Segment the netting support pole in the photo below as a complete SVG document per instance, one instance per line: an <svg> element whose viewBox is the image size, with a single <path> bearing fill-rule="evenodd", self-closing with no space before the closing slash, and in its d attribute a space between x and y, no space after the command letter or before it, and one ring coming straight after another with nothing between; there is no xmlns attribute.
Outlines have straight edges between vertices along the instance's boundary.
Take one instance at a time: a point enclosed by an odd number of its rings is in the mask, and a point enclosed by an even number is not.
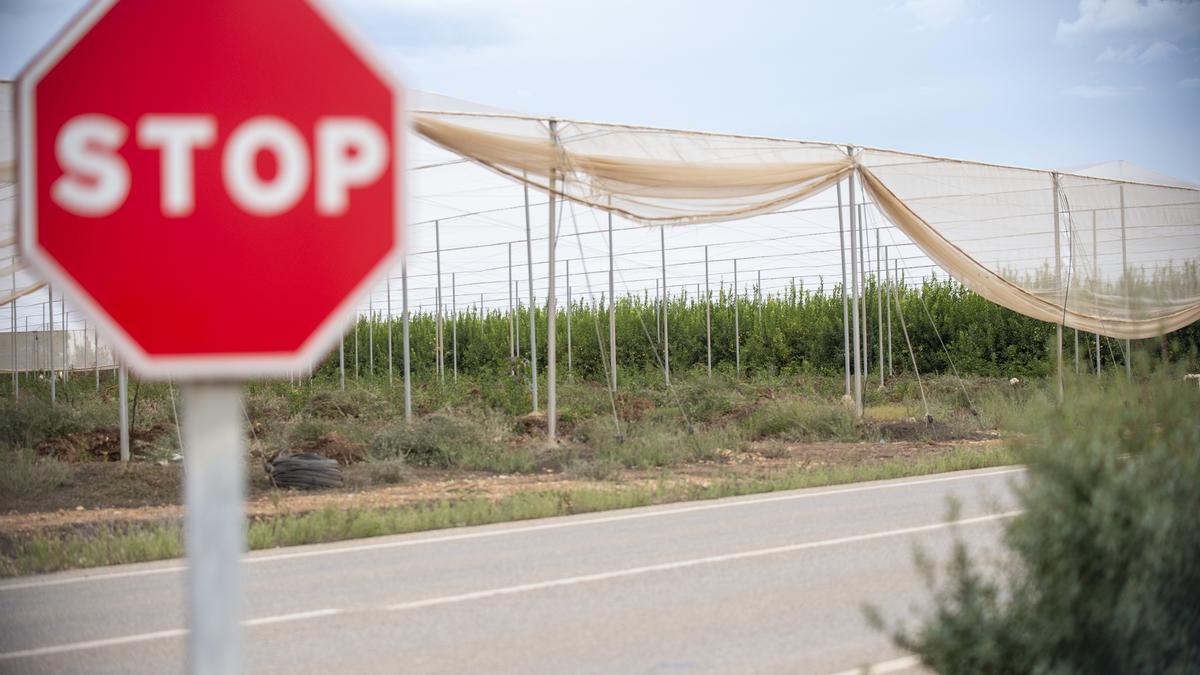
<svg viewBox="0 0 1200 675"><path fill-rule="evenodd" d="M406 424L412 422L412 402L410 336L410 320L407 266L407 253L401 260L402 306L402 347L404 391L404 412Z"/></svg>
<svg viewBox="0 0 1200 675"><path fill-rule="evenodd" d="M94 367L95 389L96 393L100 391L100 377L99 360L98 355L99 351L98 330L94 328L93 330L94 358Z"/></svg>
<svg viewBox="0 0 1200 675"><path fill-rule="evenodd" d="M18 401L20 396L17 363L17 301L16 296L17 292L16 279L16 255L11 258L12 281L13 297L10 308L11 314L11 333L12 367L12 383L14 399Z"/></svg>
<svg viewBox="0 0 1200 675"><path fill-rule="evenodd" d="M845 396L851 396L850 329L846 261L846 247L842 197L842 184L840 180L836 187L838 210L839 240L841 267L841 283L844 355Z"/></svg>
<svg viewBox="0 0 1200 675"><path fill-rule="evenodd" d="M436 315L436 332L435 356L438 379L440 385L444 385L444 339L443 306L440 237L440 222L435 220L436 291L435 309Z"/></svg>
<svg viewBox="0 0 1200 675"><path fill-rule="evenodd" d="M1127 260L1126 229L1124 185L1119 185L1119 201L1121 244L1122 278L1127 306L1127 315L1131 314L1128 306L1130 294ZM1125 339L1125 366L1128 379L1132 377L1131 366L1132 357L1131 348L1131 340Z"/></svg>
<svg viewBox="0 0 1200 675"><path fill-rule="evenodd" d="M339 337L339 386L341 390L345 391L345 349L344 330Z"/></svg>
<svg viewBox="0 0 1200 675"><path fill-rule="evenodd" d="M64 334L62 359L63 381L65 386L69 380L71 361L70 356L69 323L69 316L65 306L65 296L60 295L60 313L62 328Z"/></svg>
<svg viewBox="0 0 1200 675"><path fill-rule="evenodd" d="M393 335L391 297L390 280L390 270L385 283L387 298L386 304L387 322L387 343L388 377L389 389L393 387L394 383L393 348Z"/></svg>
<svg viewBox="0 0 1200 675"><path fill-rule="evenodd" d="M572 295L571 288L570 259L565 260L566 270L566 295L565 310L567 353L568 377L573 381L572 335L571 316Z"/></svg>
<svg viewBox="0 0 1200 675"><path fill-rule="evenodd" d="M862 324L861 322L862 335L863 371L862 369L863 386L866 387L866 381L869 376L870 361L869 344L869 306L867 300L869 275L869 262L868 258L869 248L867 243L868 233L865 216L865 204L858 204L859 248L859 266L861 273L861 292L860 299Z"/></svg>
<svg viewBox="0 0 1200 675"><path fill-rule="evenodd" d="M708 377L711 381L712 373L712 347L711 324L711 296L709 270L708 245L704 245L705 267L705 299L706 321L706 339L707 371Z"/></svg>
<svg viewBox="0 0 1200 675"><path fill-rule="evenodd" d="M1093 208L1092 213L1093 239L1092 243L1093 257L1093 281L1095 288L1099 288L1100 283L1098 263L1096 213ZM1095 333L1095 373L1098 378L1101 372L1100 341L1100 333Z"/></svg>
<svg viewBox="0 0 1200 675"><path fill-rule="evenodd" d="M56 401L56 373L54 367L54 311L52 287L47 285L48 298L49 328L49 342L47 350L49 359L50 391L50 398L52 404Z"/></svg>
<svg viewBox="0 0 1200 675"><path fill-rule="evenodd" d="M758 325L760 334L764 333L762 299L763 301L761 270L758 270L756 277L756 286L755 299L757 307L757 313Z"/></svg>
<svg viewBox="0 0 1200 675"><path fill-rule="evenodd" d="M458 320L456 296L456 273L452 273L452 300L450 312L450 318L452 330L452 356L453 382L457 385L458 377L458 365L457 352L458 348L457 335Z"/></svg>
<svg viewBox="0 0 1200 675"><path fill-rule="evenodd" d="M537 371L536 324L536 309L533 279L532 256L531 221L529 203L528 184L524 182L524 207L526 230L527 260L527 266L529 301L529 333L530 365L531 409L535 413L538 409Z"/></svg>
<svg viewBox="0 0 1200 675"><path fill-rule="evenodd" d="M656 326L655 337L656 341L661 342L661 295L659 287L660 285L660 281L657 277L654 282L655 284L655 289L654 293L655 301L654 305L655 311L655 322Z"/></svg>
<svg viewBox="0 0 1200 675"><path fill-rule="evenodd" d="M894 378L893 355L892 328L892 302L885 303L886 311L887 333L888 375ZM890 259L890 251L888 246L885 246L883 251L883 267L885 279L886 292L890 294L893 281L891 274Z"/></svg>
<svg viewBox="0 0 1200 675"><path fill-rule="evenodd" d="M547 281L548 285L546 310L547 322L547 386L547 434L549 442L555 442L557 434L556 372L556 300L555 295L556 273L556 201L555 196L557 173L552 167L549 174L549 198L547 244L548 257L547 266ZM549 131L552 142L557 146L556 120L549 120Z"/></svg>
<svg viewBox="0 0 1200 675"><path fill-rule="evenodd" d="M373 295L373 291L368 291L368 375L373 378L374 372L374 351L373 347L374 327Z"/></svg>
<svg viewBox="0 0 1200 675"><path fill-rule="evenodd" d="M662 293L661 298L663 354L664 375L665 385L670 386L669 338L669 321L668 317L669 305L669 293L667 283L665 237L665 227L660 227L660 246L662 281Z"/></svg>
<svg viewBox="0 0 1200 675"><path fill-rule="evenodd" d="M520 341L521 332L520 319L520 298L519 281L514 281L514 295L517 299L513 317L514 325L515 347L515 352L519 360L521 348Z"/></svg>
<svg viewBox="0 0 1200 675"><path fill-rule="evenodd" d="M515 373L514 364L516 354L514 346L513 300L512 256L512 243L508 242L506 246L507 250L507 261L508 281L507 285L508 301L508 314L507 318L510 367L510 373Z"/></svg>
<svg viewBox="0 0 1200 675"><path fill-rule="evenodd" d="M858 235L858 213L855 197L856 170L849 173L849 196L851 269L852 297L852 318L854 381L854 398L856 415L861 418L863 414L863 397L862 356L860 350L860 340L862 336L860 332L859 272L858 265L859 246ZM849 153L853 156L853 148L848 148Z"/></svg>
<svg viewBox="0 0 1200 675"><path fill-rule="evenodd" d="M733 295L734 317L735 351L735 375L740 378L740 328L739 323L740 315L740 289L738 285L738 261L735 257L733 261Z"/></svg>
<svg viewBox="0 0 1200 675"><path fill-rule="evenodd" d="M119 429L120 457L122 462L128 462L130 458L130 440L128 394L128 372L123 360L119 366L118 377Z"/></svg>
<svg viewBox="0 0 1200 675"><path fill-rule="evenodd" d="M609 304L608 308L609 320L609 351L611 384L613 395L616 395L618 382L617 369L616 343L615 290L614 263L614 249L611 210L607 215L608 231L608 261L609 265L608 276L608 282Z"/></svg>
<svg viewBox="0 0 1200 675"><path fill-rule="evenodd" d="M1052 173L1053 224L1054 232L1055 260L1055 273L1056 285L1061 297L1065 297L1062 284L1061 242L1059 204L1059 177L1058 173ZM1056 326L1056 365L1058 401L1061 405L1064 399L1063 356L1063 325L1061 317Z"/></svg>
<svg viewBox="0 0 1200 675"><path fill-rule="evenodd" d="M359 329L361 321L361 316L356 305L355 309L354 324L353 351L354 353L354 376L356 381L360 378L359 364L360 359L359 354Z"/></svg>
<svg viewBox="0 0 1200 675"><path fill-rule="evenodd" d="M884 287L882 282L883 272L881 252L880 229L876 227L876 270L877 310L878 356L878 364L880 387L884 386L885 371L884 364L883 305L882 300Z"/></svg>

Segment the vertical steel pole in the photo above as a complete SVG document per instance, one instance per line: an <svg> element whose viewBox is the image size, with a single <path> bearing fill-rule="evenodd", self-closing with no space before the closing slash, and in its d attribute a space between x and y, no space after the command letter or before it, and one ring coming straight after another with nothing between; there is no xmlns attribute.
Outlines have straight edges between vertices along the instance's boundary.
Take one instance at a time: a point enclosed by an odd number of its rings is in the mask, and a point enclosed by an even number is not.
<svg viewBox="0 0 1200 675"><path fill-rule="evenodd" d="M375 317L373 309L373 293L369 290L368 297L368 371L373 380L374 370L374 329Z"/></svg>
<svg viewBox="0 0 1200 675"><path fill-rule="evenodd" d="M1093 260L1093 282L1094 288L1099 289L1100 285L1100 280L1098 262L1098 247L1096 217L1096 212L1093 208L1092 213L1093 236L1092 238ZM1100 333L1095 333L1095 371L1098 378L1101 372L1100 339Z"/></svg>
<svg viewBox="0 0 1200 675"><path fill-rule="evenodd" d="M1121 247L1122 277L1122 283L1126 300L1127 318L1132 318L1130 309L1131 291L1129 283L1129 274L1127 258L1125 205L1124 186L1119 184L1119 200ZM1127 377L1131 378L1132 374L1131 369L1132 356L1131 351L1131 340L1125 339L1125 364Z"/></svg>
<svg viewBox="0 0 1200 675"><path fill-rule="evenodd" d="M654 308L656 329L655 336L656 341L661 342L661 306L659 285L659 281L656 277L655 282L655 289L654 293L655 301Z"/></svg>
<svg viewBox="0 0 1200 675"><path fill-rule="evenodd" d="M402 300L402 342L403 364L404 394L404 413L406 422L411 423L412 419L412 401L410 343L410 325L409 294L407 268L407 254L401 260Z"/></svg>
<svg viewBox="0 0 1200 675"><path fill-rule="evenodd" d="M757 318L760 335L763 331L763 317L762 300L763 296L762 291L762 283L761 270L758 270L756 276L756 290L755 294L757 309Z"/></svg>
<svg viewBox="0 0 1200 675"><path fill-rule="evenodd" d="M573 380L572 341L571 311L572 299L570 276L570 258L565 261L566 267L566 295L565 310L567 353L568 377Z"/></svg>
<svg viewBox="0 0 1200 675"><path fill-rule="evenodd" d="M557 235L555 229L556 208L555 197L557 174L556 169L551 168L549 178L548 245L547 278L548 283L546 312L547 318L547 432L549 441L555 441L557 433L556 378L556 306L555 289L556 277L555 264ZM549 127L551 139L556 143L556 121L550 120Z"/></svg>
<svg viewBox="0 0 1200 675"><path fill-rule="evenodd" d="M1060 299L1064 297L1062 280L1060 221L1059 188L1059 177L1058 173L1052 173L1052 193L1055 260L1055 274L1057 291ZM1056 367L1058 390L1058 400L1061 405L1064 399L1063 358L1063 324L1061 316L1056 323Z"/></svg>
<svg viewBox="0 0 1200 675"><path fill-rule="evenodd" d="M738 262L736 258L733 261L733 292L734 318L735 348L735 375L740 378L740 327L739 323L740 305L740 289L738 285Z"/></svg>
<svg viewBox="0 0 1200 675"><path fill-rule="evenodd" d="M99 346L98 335L98 330L93 328L94 362L95 392L100 392Z"/></svg>
<svg viewBox="0 0 1200 675"><path fill-rule="evenodd" d="M440 222L435 219L435 242L436 264L435 338L436 366L439 384L444 384L444 337L442 284L440 238Z"/></svg>
<svg viewBox="0 0 1200 675"><path fill-rule="evenodd" d="M869 306L867 302L869 265L868 256L869 248L867 244L867 231L865 215L865 204L858 204L859 214L858 218L859 232L859 258L861 274L861 292L860 300L862 315L862 324L863 380L863 386L866 387L866 378L869 377L870 360L869 345Z"/></svg>
<svg viewBox="0 0 1200 675"><path fill-rule="evenodd" d="M886 308L887 328L888 376L894 376L893 357L892 326L892 302L885 303ZM889 247L884 247L884 254L883 263L887 293L890 294L892 290L893 279L890 270L890 254Z"/></svg>
<svg viewBox="0 0 1200 675"><path fill-rule="evenodd" d="M665 248L665 227L660 227L660 245L662 280L662 296L661 303L662 311L664 375L665 383L669 387L670 382L669 339L669 292L667 282Z"/></svg>
<svg viewBox="0 0 1200 675"><path fill-rule="evenodd" d="M130 458L130 439L128 397L128 371L123 361L119 365L118 378L119 421L120 458L122 462L128 462Z"/></svg>
<svg viewBox="0 0 1200 675"><path fill-rule="evenodd" d="M17 361L17 303L16 268L16 256L11 257L12 285L12 293L13 297L10 308L11 314L11 335L13 394L14 392L14 399L19 399L19 387Z"/></svg>
<svg viewBox="0 0 1200 675"><path fill-rule="evenodd" d="M388 377L389 389L393 387L394 380L393 351L393 327L391 301L390 278L390 269L387 274L385 284L387 296L386 306L387 322L387 343Z"/></svg>
<svg viewBox="0 0 1200 675"><path fill-rule="evenodd" d="M858 238L859 225L855 194L857 171L852 171L849 175L850 245L851 255L852 311L854 383L854 398L856 415L861 418L863 414L863 382L862 359L860 348L860 340L862 336L860 330L859 273L858 257L860 250ZM854 149L850 149L851 155Z"/></svg>
<svg viewBox="0 0 1200 675"><path fill-rule="evenodd" d="M875 280L877 301L878 364L880 387L884 387L885 370L884 366L883 305L882 266L880 234L879 228L876 226L876 254L875 258L876 268L876 276Z"/></svg>
<svg viewBox="0 0 1200 675"><path fill-rule="evenodd" d="M524 183L524 205L526 226L527 268L529 299L529 334L531 389L531 410L535 413L538 409L537 372L536 321L536 309L533 279L532 256L531 220L529 204L528 183Z"/></svg>
<svg viewBox="0 0 1200 675"><path fill-rule="evenodd" d="M617 374L616 339L616 323L615 312L616 302L615 295L613 231L612 226L612 215L611 211L607 213L608 231L608 260L609 264L608 277L608 290L609 300L608 304L609 326L609 353L611 388L615 396L618 381Z"/></svg>
<svg viewBox="0 0 1200 675"><path fill-rule="evenodd" d="M354 376L357 381L360 375L359 370L359 329L361 322L361 317L356 306L355 310L354 325L354 339L353 343L354 347Z"/></svg>
<svg viewBox="0 0 1200 675"><path fill-rule="evenodd" d="M341 390L345 390L345 349L344 330L339 337L339 386Z"/></svg>
<svg viewBox="0 0 1200 675"><path fill-rule="evenodd" d="M452 326L452 342L453 358L452 362L453 374L453 381L457 385L458 377L458 356L457 329L458 323L456 293L456 273L452 272L452 300L450 314L450 319Z"/></svg>
<svg viewBox="0 0 1200 675"><path fill-rule="evenodd" d="M508 242L506 246L507 250L508 269L508 281L507 285L508 301L508 314L507 318L510 368L510 372L514 372L513 367L516 355L514 339L513 306L513 289L512 266L512 243Z"/></svg>
<svg viewBox="0 0 1200 675"><path fill-rule="evenodd" d="M848 300L847 272L846 267L846 246L843 216L842 191L842 184L840 180L837 185L838 220L839 228L839 241L841 261L841 276L842 284L841 288L842 304L845 387L845 396L851 396L850 328Z"/></svg>
<svg viewBox="0 0 1200 675"><path fill-rule="evenodd" d="M49 358L50 384L50 399L53 404L56 400L56 375L54 367L54 340L55 336L54 331L54 312L52 287L47 285L48 296L49 328L49 343L47 351Z"/></svg>
<svg viewBox="0 0 1200 675"><path fill-rule="evenodd" d="M704 245L705 267L705 299L706 321L706 341L707 369L708 377L711 381L712 373L712 352L711 329L711 292L710 287L708 245Z"/></svg>
<svg viewBox="0 0 1200 675"><path fill-rule="evenodd" d="M185 515L185 546L188 557L189 636L188 640L191 668L194 673L236 673L241 671L243 648L242 642L243 598L241 579L241 556L246 547L243 505L245 494L245 464L240 387L233 383L196 383L183 386L183 419Z"/></svg>
<svg viewBox="0 0 1200 675"><path fill-rule="evenodd" d="M519 360L521 351L520 346L521 328L520 323L520 301L519 280L514 282L514 295L517 299L513 319L514 323L515 347L515 352Z"/></svg>
<svg viewBox="0 0 1200 675"><path fill-rule="evenodd" d="M63 382L65 386L69 380L69 376L71 367L70 350L69 316L65 306L65 296L60 295L60 314L63 332L63 351L62 355L63 375Z"/></svg>

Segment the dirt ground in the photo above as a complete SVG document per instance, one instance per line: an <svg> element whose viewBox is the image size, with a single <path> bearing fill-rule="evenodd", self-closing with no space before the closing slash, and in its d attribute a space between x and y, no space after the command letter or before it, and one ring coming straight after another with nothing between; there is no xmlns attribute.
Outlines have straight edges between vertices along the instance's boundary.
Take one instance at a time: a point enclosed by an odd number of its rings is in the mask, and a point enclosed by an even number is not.
<svg viewBox="0 0 1200 675"><path fill-rule="evenodd" d="M536 474L501 475L451 470L413 469L409 480L399 485L370 485L366 467L360 464L344 467L346 487L305 492L272 488L260 464L251 464L247 512L252 517L271 516L285 511L295 514L326 508L382 508L468 497L499 498L523 491L551 491L585 487L596 489L653 483L666 473L674 479L706 484L719 478L748 477L792 469L839 465L865 465L897 459L926 459L960 448L985 449L1001 442L991 435L970 440L874 443L808 443L804 444L752 443L744 452L729 452L717 460L653 470L625 470L608 482L577 479L549 470ZM18 502L0 496L0 533L9 535L39 530L106 523L171 520L182 517L180 464L93 462L72 463L70 484Z"/></svg>

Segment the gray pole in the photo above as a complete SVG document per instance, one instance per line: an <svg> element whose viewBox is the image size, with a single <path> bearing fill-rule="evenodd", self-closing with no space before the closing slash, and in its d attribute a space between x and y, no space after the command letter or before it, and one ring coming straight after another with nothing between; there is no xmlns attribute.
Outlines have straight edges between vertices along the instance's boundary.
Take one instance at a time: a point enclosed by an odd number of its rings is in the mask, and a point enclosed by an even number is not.
<svg viewBox="0 0 1200 675"><path fill-rule="evenodd" d="M851 396L850 366L850 350L848 292L846 270L846 247L843 214L841 182L839 180L837 188L839 234L839 241L841 258L842 298L842 306L844 354L845 396Z"/></svg>
<svg viewBox="0 0 1200 675"><path fill-rule="evenodd" d="M70 367L71 369L70 350L69 315L65 307L65 296L60 295L60 313L62 328L64 334L62 360L64 386L69 381Z"/></svg>
<svg viewBox="0 0 1200 675"><path fill-rule="evenodd" d="M436 281L435 322L435 336L436 368L440 385L444 383L444 340L443 307L440 240L440 222L435 220Z"/></svg>
<svg viewBox="0 0 1200 675"><path fill-rule="evenodd" d="M711 331L711 297L709 271L708 244L704 246L705 263L705 298L706 320L706 338L707 368L708 376L711 381L712 373L712 354Z"/></svg>
<svg viewBox="0 0 1200 675"><path fill-rule="evenodd" d="M368 370L369 374L373 379L374 369L374 351L373 347L374 327L374 322L375 316L373 310L373 300L372 295L373 291L368 291Z"/></svg>
<svg viewBox="0 0 1200 675"><path fill-rule="evenodd" d="M355 306L354 327L354 376L357 381L359 378L359 326L361 322L361 316Z"/></svg>
<svg viewBox="0 0 1200 675"><path fill-rule="evenodd" d="M128 397L128 372L123 360L119 367L118 375L119 421L120 456L121 462L128 462L130 458L130 439Z"/></svg>
<svg viewBox="0 0 1200 675"><path fill-rule="evenodd" d="M246 547L243 505L245 494L245 461L240 386L234 383L197 383L183 386L183 418L185 518L185 549L188 555L189 653L192 673L238 673L243 665L242 624L244 609L241 581L241 556Z"/></svg>
<svg viewBox="0 0 1200 675"><path fill-rule="evenodd" d="M50 339L47 351L49 359L50 385L50 399L53 404L56 400L56 374L54 368L54 310L52 290L51 286L47 285L48 296L49 332Z"/></svg>
<svg viewBox="0 0 1200 675"><path fill-rule="evenodd" d="M519 280L514 282L514 295L517 299L513 317L514 325L515 347L515 351L518 359L520 359L520 339L521 335L520 318L520 301Z"/></svg>
<svg viewBox="0 0 1200 675"><path fill-rule="evenodd" d="M612 215L611 210L608 214L608 242L609 272L608 276L609 286L609 305L608 309L609 319L609 352L611 385L614 396L617 390L617 364L616 349L615 288L613 259L614 255L612 223Z"/></svg>
<svg viewBox="0 0 1200 675"><path fill-rule="evenodd" d="M345 390L345 349L344 330L339 337L339 385L341 390Z"/></svg>
<svg viewBox="0 0 1200 675"><path fill-rule="evenodd" d="M661 343L661 306L659 284L659 279L656 278L654 282L655 284L655 306L655 321L656 325L655 340Z"/></svg>
<svg viewBox="0 0 1200 675"><path fill-rule="evenodd" d="M14 398L19 400L19 387L17 363L17 317L16 294L17 290L16 283L16 256L12 256L11 261L13 298L11 302L11 334L12 368L13 388Z"/></svg>
<svg viewBox="0 0 1200 675"><path fill-rule="evenodd" d="M1119 184L1119 200L1121 243L1122 279L1127 307L1127 314L1132 314L1129 311L1130 293L1127 257L1125 209L1124 186ZM1131 362L1132 358L1131 349L1131 340L1125 339L1125 362L1127 377L1131 378Z"/></svg>
<svg viewBox="0 0 1200 675"><path fill-rule="evenodd" d="M1058 192L1059 178L1057 173L1052 173L1052 192L1055 259L1055 271L1056 285L1061 299L1063 295L1062 280L1060 222ZM1061 405L1064 399L1063 360L1063 324L1061 318L1056 323L1056 366L1058 390L1058 400Z"/></svg>
<svg viewBox="0 0 1200 675"><path fill-rule="evenodd" d="M740 378L740 328L739 324L740 304L740 290L738 284L738 262L736 257L733 262L733 291L735 342L735 375Z"/></svg>
<svg viewBox="0 0 1200 675"><path fill-rule="evenodd" d="M889 376L894 376L893 357L892 326L892 302L885 303L886 308L887 328L888 372ZM893 280L890 271L890 256L889 247L884 247L884 272L889 294L891 291Z"/></svg>
<svg viewBox="0 0 1200 675"><path fill-rule="evenodd" d="M508 281L507 285L508 299L508 336L510 359L510 372L515 372L513 366L516 355L514 344L513 301L512 255L511 242L508 242L506 246L507 250L508 266Z"/></svg>
<svg viewBox="0 0 1200 675"><path fill-rule="evenodd" d="M95 391L99 392L100 388L100 380L98 352L99 352L98 330L93 328L94 360Z"/></svg>
<svg viewBox="0 0 1200 675"><path fill-rule="evenodd" d="M1100 284L1098 262L1098 254L1097 250L1098 246L1097 238L1096 217L1096 211L1092 210L1093 239L1093 283L1097 289ZM1100 333L1095 333L1095 365L1097 378L1101 373L1100 341Z"/></svg>
<svg viewBox="0 0 1200 675"><path fill-rule="evenodd" d="M757 314L758 324L760 335L763 331L762 288L761 270L758 270L756 276L756 289L755 296L757 308Z"/></svg>
<svg viewBox="0 0 1200 675"><path fill-rule="evenodd" d="M855 414L861 419L863 412L863 390L862 357L860 349L860 315L858 255L859 251L858 232L859 226L855 195L856 171L852 171L849 175L850 244L851 256L852 312L854 383ZM850 149L851 156L854 149Z"/></svg>
<svg viewBox="0 0 1200 675"><path fill-rule="evenodd" d="M401 260L402 298L402 343L404 390L404 407L405 421L410 424L412 420L412 399L411 376L410 347L410 321L407 266L407 254Z"/></svg>
<svg viewBox="0 0 1200 675"><path fill-rule="evenodd" d="M452 273L452 301L450 313L450 318L452 325L452 345L453 355L452 359L453 377L454 384L457 384L458 379L457 356L457 351L458 347L457 342L457 327L458 323L457 316L456 287L456 273Z"/></svg>
<svg viewBox="0 0 1200 675"><path fill-rule="evenodd" d="M555 216L556 218L555 194L557 174L556 169L551 168L549 178L548 243L547 275L548 279L547 304L546 310L547 318L547 424L548 440L555 441L557 432L556 385L556 307L555 290L556 276L555 267L556 245ZM554 120L550 120L549 125L551 140L557 145L556 127L558 123Z"/></svg>
<svg viewBox="0 0 1200 675"><path fill-rule="evenodd" d="M573 380L572 334L571 315L572 296L570 278L570 258L565 261L566 267L566 294L565 313L566 329L567 351L567 361L569 378Z"/></svg>
<svg viewBox="0 0 1200 675"><path fill-rule="evenodd" d="M863 386L866 387L866 379L869 375L870 360L869 347L869 307L867 303L869 263L867 255L869 251L867 244L867 229L865 220L865 204L858 204L859 246L859 265L861 272L861 290L860 300L862 315L862 341L861 345L863 356Z"/></svg>
<svg viewBox="0 0 1200 675"><path fill-rule="evenodd" d="M669 337L669 321L668 317L669 307L669 292L667 283L665 249L665 227L660 227L660 246L662 273L662 296L661 301L662 311L664 375L666 385L670 387Z"/></svg>
<svg viewBox="0 0 1200 675"><path fill-rule="evenodd" d="M878 364L880 387L884 387L884 379L885 375L884 362L883 321L883 306L882 299L883 295L882 276L882 261L880 253L881 247L879 227L875 228L876 236L876 268L877 312L878 356Z"/></svg>
<svg viewBox="0 0 1200 675"><path fill-rule="evenodd" d="M386 277L385 285L387 296L386 306L387 322L387 344L388 376L389 388L392 388L394 380L393 351L393 336L391 298L390 281L390 268Z"/></svg>
<svg viewBox="0 0 1200 675"><path fill-rule="evenodd" d="M529 338L531 373L531 387L532 411L536 412L538 408L537 373L536 325L536 310L533 280L531 232L531 222L529 206L528 184L524 183L524 204L526 227L527 261L527 267L529 298Z"/></svg>

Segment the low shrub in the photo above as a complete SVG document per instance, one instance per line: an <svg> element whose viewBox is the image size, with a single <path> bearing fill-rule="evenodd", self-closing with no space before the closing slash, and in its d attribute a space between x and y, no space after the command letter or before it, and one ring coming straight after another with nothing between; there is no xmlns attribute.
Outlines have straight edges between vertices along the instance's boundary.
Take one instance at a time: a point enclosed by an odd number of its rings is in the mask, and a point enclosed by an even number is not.
<svg viewBox="0 0 1200 675"><path fill-rule="evenodd" d="M853 411L843 406L832 403L791 400L767 402L739 423L753 441L770 438L799 442L812 441L851 441L860 439L860 432Z"/></svg>
<svg viewBox="0 0 1200 675"><path fill-rule="evenodd" d="M1 460L4 468L0 473L0 501L11 502L15 500L32 498L69 483L70 479L70 471L66 464L52 458L36 458L31 450L18 450L5 454Z"/></svg>
<svg viewBox="0 0 1200 675"><path fill-rule="evenodd" d="M411 470L402 457L395 457L387 459L368 460L367 469L370 483L374 485L387 485L407 482L411 477Z"/></svg>

